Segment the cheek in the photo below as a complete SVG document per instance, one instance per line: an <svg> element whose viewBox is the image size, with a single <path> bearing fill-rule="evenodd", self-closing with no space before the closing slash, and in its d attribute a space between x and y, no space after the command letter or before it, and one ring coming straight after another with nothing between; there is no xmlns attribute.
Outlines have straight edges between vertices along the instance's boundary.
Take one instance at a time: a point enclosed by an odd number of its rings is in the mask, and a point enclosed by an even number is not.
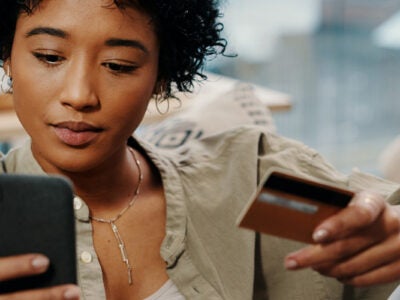
<svg viewBox="0 0 400 300"><path fill-rule="evenodd" d="M24 76L23 77L19 76L14 77L13 89L14 89L13 93L14 107L19 117L22 118L30 111L35 115L40 105L36 103L35 99L38 95L38 89L36 84Z"/></svg>
<svg viewBox="0 0 400 300"><path fill-rule="evenodd" d="M110 115L115 123L119 127L124 127L130 130L129 134L131 134L141 122L147 109L147 106L151 96L151 94L146 91L140 90L134 90L136 91L125 93L120 93L120 101L116 101L112 103L112 107L107 111L111 112Z"/></svg>
<svg viewBox="0 0 400 300"><path fill-rule="evenodd" d="M24 57L20 55L14 61L16 62L12 64L13 88L13 94L15 109L18 110L24 110L39 109L40 105L44 98L45 93L47 84L46 83L49 79L38 73L35 68L27 68L24 66L30 65Z"/></svg>
<svg viewBox="0 0 400 300"><path fill-rule="evenodd" d="M16 76L13 86L14 89L13 94L14 103L14 107L18 115L22 117L38 115L43 113L43 106L45 102L46 96L46 88L40 80L32 74L28 75L24 74L21 76Z"/></svg>
<svg viewBox="0 0 400 300"><path fill-rule="evenodd" d="M112 88L109 87L113 85L108 84L108 88L103 88L104 94L104 101L102 101L102 109L110 113L109 115L114 119L116 123L130 123L138 125L142 119L147 109L148 104L153 94L156 79L153 75L152 76L144 77L140 80L130 79L123 83L120 83Z"/></svg>

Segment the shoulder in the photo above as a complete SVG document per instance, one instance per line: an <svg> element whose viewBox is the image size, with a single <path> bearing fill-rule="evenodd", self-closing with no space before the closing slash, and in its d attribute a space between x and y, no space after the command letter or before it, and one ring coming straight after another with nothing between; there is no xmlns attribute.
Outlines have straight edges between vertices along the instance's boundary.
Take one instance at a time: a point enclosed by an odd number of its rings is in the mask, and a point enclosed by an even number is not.
<svg viewBox="0 0 400 300"><path fill-rule="evenodd" d="M219 220L228 227L234 225L239 213L255 191L257 187L258 147L261 131L253 126L245 126L229 130L205 137L193 139L178 147L172 148L165 148L149 143L144 144L148 154L160 171L165 191L174 191L174 197L166 201L175 201L175 199L181 199L185 206L186 213L195 226L204 226L205 220L212 223ZM229 204L229 210L226 209Z"/></svg>
<svg viewBox="0 0 400 300"><path fill-rule="evenodd" d="M149 154L159 160L172 164L181 175L191 180L197 179L204 181L213 174L215 180L222 178L234 182L242 182L256 184L258 179L269 167L276 166L308 172L313 168L333 169L316 151L297 141L283 137L272 132L267 127L251 125L244 125L205 136L194 136L188 137L181 135L175 137L165 138L164 142L144 138Z"/></svg>
<svg viewBox="0 0 400 300"><path fill-rule="evenodd" d="M202 158L209 159L228 153L242 154L249 151L236 151L241 149L245 149L249 150L249 146L257 147L262 135L273 135L267 129L260 126L244 125L217 132L212 134L204 135L190 127L190 124L171 124L172 128L164 127L163 132L158 131L151 134L147 134L141 138L154 147L156 151L172 158L178 162L182 160L188 162L188 157L192 157L193 163ZM280 143L276 139L271 137L266 139L273 144Z"/></svg>
<svg viewBox="0 0 400 300"><path fill-rule="evenodd" d="M31 149L31 144L29 139L21 145L12 149L5 155L4 154L2 158L3 166L3 172L12 173L37 174L44 174L44 172L34 158Z"/></svg>

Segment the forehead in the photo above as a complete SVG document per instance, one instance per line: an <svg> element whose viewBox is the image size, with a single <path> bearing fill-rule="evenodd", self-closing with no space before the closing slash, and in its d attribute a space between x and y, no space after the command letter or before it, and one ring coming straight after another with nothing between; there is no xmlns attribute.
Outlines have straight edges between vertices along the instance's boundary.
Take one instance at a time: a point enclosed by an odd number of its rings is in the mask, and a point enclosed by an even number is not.
<svg viewBox="0 0 400 300"><path fill-rule="evenodd" d="M22 13L17 20L17 29L25 29L36 26L55 27L59 28L68 32L72 32L83 35L91 35L95 38L97 34L103 33L128 35L132 34L142 36L147 39L155 35L155 29L150 16L140 10L135 9L131 7L118 8L112 0L43 0L33 10L31 14Z"/></svg>

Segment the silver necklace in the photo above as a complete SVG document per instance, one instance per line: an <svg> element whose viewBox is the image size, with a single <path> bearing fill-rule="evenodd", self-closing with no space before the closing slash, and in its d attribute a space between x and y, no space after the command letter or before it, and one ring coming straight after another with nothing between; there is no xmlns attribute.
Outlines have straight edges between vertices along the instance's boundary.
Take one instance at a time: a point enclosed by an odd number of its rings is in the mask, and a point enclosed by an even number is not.
<svg viewBox="0 0 400 300"><path fill-rule="evenodd" d="M139 176L138 177L138 183L135 191L133 196L131 200L126 207L119 212L114 218L109 219L99 218L90 215L90 219L97 222L110 224L113 233L117 241L120 250L123 263L125 264L128 272L128 282L131 286L133 282L132 277L132 267L129 260L126 249L125 244L121 236L117 226L115 222L122 217L122 216L127 210L133 206L140 193L140 187L143 180L143 175L140 162L137 158L132 148L128 147L128 148L132 154L138 169Z"/></svg>

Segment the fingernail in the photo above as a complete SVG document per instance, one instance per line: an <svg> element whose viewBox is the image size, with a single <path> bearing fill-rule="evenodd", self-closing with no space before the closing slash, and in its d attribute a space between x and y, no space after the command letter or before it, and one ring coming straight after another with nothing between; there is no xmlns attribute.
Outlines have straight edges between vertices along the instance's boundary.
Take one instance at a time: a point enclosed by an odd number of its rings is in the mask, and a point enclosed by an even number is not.
<svg viewBox="0 0 400 300"><path fill-rule="evenodd" d="M326 240L328 236L328 231L324 229L320 229L314 232L312 237L314 241L318 243L322 242Z"/></svg>
<svg viewBox="0 0 400 300"><path fill-rule="evenodd" d="M71 287L66 290L63 295L64 299L68 300L79 299L80 297L80 290L79 288L74 286L75 287Z"/></svg>
<svg viewBox="0 0 400 300"><path fill-rule="evenodd" d="M32 266L36 269L44 269L48 267L49 263L50 262L48 258L44 256L36 256L31 262Z"/></svg>
<svg viewBox="0 0 400 300"><path fill-rule="evenodd" d="M291 270L296 269L298 266L297 260L296 262L294 259L289 259L285 261L285 268Z"/></svg>

